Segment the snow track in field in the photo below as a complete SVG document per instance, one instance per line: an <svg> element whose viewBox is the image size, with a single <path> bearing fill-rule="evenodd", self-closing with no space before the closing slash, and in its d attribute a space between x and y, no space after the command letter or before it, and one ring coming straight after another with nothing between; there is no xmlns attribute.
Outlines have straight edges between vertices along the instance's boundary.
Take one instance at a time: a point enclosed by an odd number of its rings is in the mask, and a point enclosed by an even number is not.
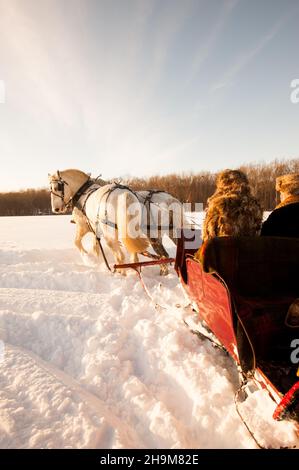
<svg viewBox="0 0 299 470"><path fill-rule="evenodd" d="M209 342L200 340L189 332L183 321L186 311L174 305L186 303L176 275L172 273L164 279L159 276L159 268L148 268L144 274L146 283L155 300L170 306L165 312L156 310L145 294L134 271L125 276L108 274L102 263L97 265L89 258L82 259L72 246L74 227L68 223L69 217L0 218L0 336L5 345L4 359L0 364L0 447L23 447L166 448L188 448L251 447L255 446L235 411L234 395L238 382L234 365L226 355L213 348ZM278 435L282 446L290 438L289 429L275 422L269 433L270 444L279 446Z"/></svg>
<svg viewBox="0 0 299 470"><path fill-rule="evenodd" d="M89 392L69 375L49 363L42 360L31 352L8 344L6 350L6 360L10 370L7 374L3 374L1 381L2 397L17 405L17 409L12 409L11 416L8 408L3 412L2 427L8 436L6 448L13 447L22 448L28 446L28 437L30 447L45 447L49 448L68 447L79 447L109 448L114 441L125 447L133 447L138 438L135 430L123 424L110 408L95 395ZM15 430L15 439L12 445L9 435L11 430ZM12 371L17 366L20 373L17 381ZM30 367L30 376L27 375ZM30 421L28 419L30 409ZM7 387L8 383L13 385Z"/></svg>

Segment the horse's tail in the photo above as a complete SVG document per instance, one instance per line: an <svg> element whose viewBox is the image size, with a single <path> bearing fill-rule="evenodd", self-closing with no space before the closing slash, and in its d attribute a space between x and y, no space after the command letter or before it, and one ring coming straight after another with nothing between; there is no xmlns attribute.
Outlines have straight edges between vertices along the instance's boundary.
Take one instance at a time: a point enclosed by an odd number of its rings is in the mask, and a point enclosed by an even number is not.
<svg viewBox="0 0 299 470"><path fill-rule="evenodd" d="M142 207L137 198L134 194L128 191L126 191L120 195L118 199L117 216L117 223L119 235L119 238L127 249L129 253L142 253L148 248L149 242L142 232L141 228L142 218Z"/></svg>

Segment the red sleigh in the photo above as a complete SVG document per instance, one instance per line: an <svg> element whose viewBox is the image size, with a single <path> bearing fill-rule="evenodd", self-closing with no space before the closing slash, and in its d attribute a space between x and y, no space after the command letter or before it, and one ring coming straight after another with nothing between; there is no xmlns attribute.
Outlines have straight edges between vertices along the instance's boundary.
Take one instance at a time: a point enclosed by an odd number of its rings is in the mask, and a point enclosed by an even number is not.
<svg viewBox="0 0 299 470"><path fill-rule="evenodd" d="M203 246L199 256L194 257L195 249L186 249L186 239L182 237L179 243L175 266L181 282L198 313L199 319L204 323L235 361L240 371L243 381L253 380L257 387L266 389L277 405L273 417L278 420L289 419L299 422L299 383L297 374L298 363L291 361L292 343L297 337L299 343L299 314L291 326L286 320L290 305L299 297L299 239L268 237L246 237L242 238L222 237L212 239ZM297 356L299 362L299 349Z"/></svg>

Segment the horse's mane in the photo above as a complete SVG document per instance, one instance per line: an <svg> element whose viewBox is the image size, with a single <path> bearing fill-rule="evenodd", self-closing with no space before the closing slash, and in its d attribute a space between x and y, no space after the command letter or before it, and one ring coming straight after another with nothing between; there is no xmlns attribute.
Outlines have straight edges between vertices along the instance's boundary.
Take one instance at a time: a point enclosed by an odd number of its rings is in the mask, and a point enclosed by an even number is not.
<svg viewBox="0 0 299 470"><path fill-rule="evenodd" d="M64 174L75 173L78 175L83 176L81 177L86 177L90 176L86 173L80 170L71 168L69 169L68 169L60 171L60 173Z"/></svg>
<svg viewBox="0 0 299 470"><path fill-rule="evenodd" d="M86 173L80 170L72 168L68 168L70 169L60 170L56 170L58 171L48 177L52 180L58 177L58 172L63 175L67 176L74 175L78 176L84 179L90 178L91 182L99 184L101 186L107 185L112 183L112 181L110 180L103 180L100 176L96 177L95 178L91 177L90 173Z"/></svg>

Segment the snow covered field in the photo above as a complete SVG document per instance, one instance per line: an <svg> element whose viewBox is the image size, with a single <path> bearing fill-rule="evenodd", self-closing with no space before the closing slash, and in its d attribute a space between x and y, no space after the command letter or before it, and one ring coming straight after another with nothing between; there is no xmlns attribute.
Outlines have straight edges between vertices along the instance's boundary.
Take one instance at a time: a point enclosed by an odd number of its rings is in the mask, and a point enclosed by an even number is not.
<svg viewBox="0 0 299 470"><path fill-rule="evenodd" d="M0 357L0 448L11 448L252 448L256 446L235 410L234 393L238 386L236 370L230 358L190 332L182 320L189 314L183 307L187 302L174 272L162 279L156 266L143 272L146 282L154 298L168 308L164 310L156 310L144 292L135 273L131 272L125 277L118 274L112 275L106 271L102 262L98 264L90 257L82 258L73 246L74 225L70 224L68 216L0 218L0 338L4 344L4 357ZM260 392L244 405L244 413L255 412L252 417L264 436L266 445L276 447L294 443L289 424L271 421L273 407ZM267 421L260 422L259 411Z"/></svg>

